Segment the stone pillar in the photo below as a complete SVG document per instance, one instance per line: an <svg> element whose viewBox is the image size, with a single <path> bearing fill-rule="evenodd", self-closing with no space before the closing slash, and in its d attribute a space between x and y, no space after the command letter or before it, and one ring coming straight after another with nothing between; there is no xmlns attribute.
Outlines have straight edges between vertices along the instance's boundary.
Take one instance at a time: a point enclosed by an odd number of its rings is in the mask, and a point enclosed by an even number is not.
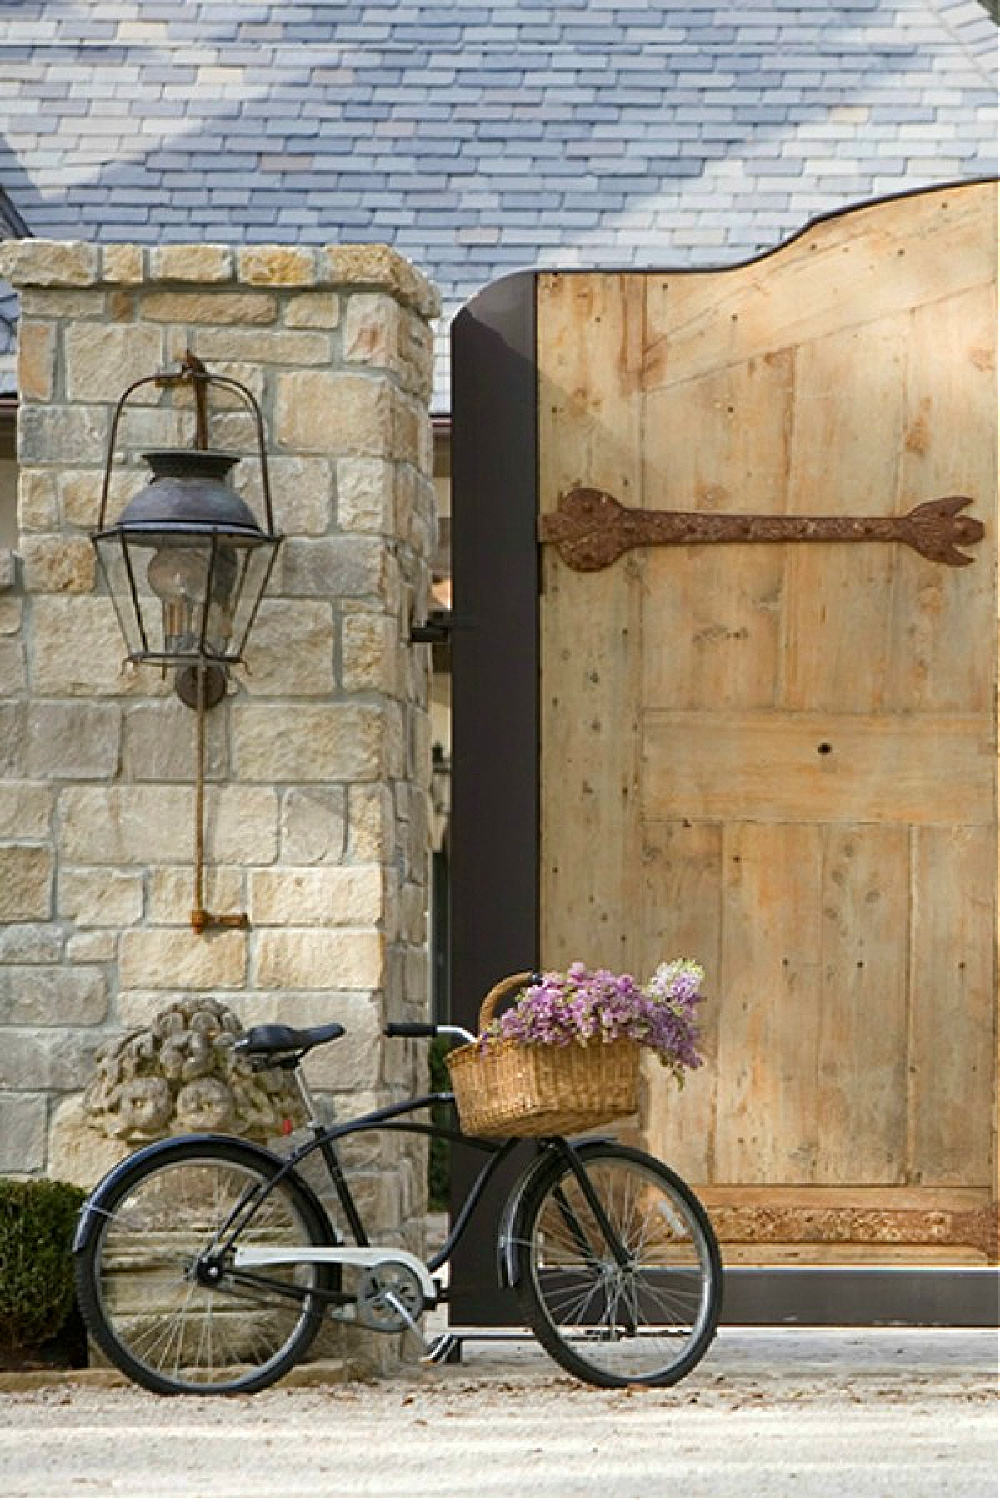
<svg viewBox="0 0 1000 1500"><path fill-rule="evenodd" d="M93 1179L103 1162L85 1151L80 1100L97 1048L192 992L222 999L247 1025L271 1019L304 1026L338 1018L349 1035L314 1056L312 1082L346 1111L390 1101L424 1081L422 1055L412 1043L382 1040L384 1021L425 1015L430 738L427 712L430 647L409 643L411 622L425 618L434 523L429 402L435 292L420 274L387 247L109 246L27 241L0 246L0 270L21 292L18 547L0 566L0 1172ZM208 716L206 905L213 911L247 910L250 929L192 933L195 718L152 667L128 668L111 604L95 575L92 543L112 407L130 381L177 364L188 347L214 371L235 376L254 391L265 413L276 526L287 538L230 696ZM193 442L190 394L146 387L123 419L112 496L115 510L148 478L142 451ZM409 1233L423 1209L423 1150L394 1136L373 1182L383 1228ZM213 406L210 445L245 453L235 480L260 515L255 437L244 411Z"/></svg>

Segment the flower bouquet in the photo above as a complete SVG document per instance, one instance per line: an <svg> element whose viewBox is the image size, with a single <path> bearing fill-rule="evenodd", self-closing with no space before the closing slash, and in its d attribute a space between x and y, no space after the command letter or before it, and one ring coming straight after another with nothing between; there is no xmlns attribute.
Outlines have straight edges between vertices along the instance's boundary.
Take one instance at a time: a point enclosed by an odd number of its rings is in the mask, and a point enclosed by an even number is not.
<svg viewBox="0 0 1000 1500"><path fill-rule="evenodd" d="M701 1066L696 1017L705 972L690 959L660 964L645 987L628 974L615 975L574 962L566 972L512 975L493 988L482 1003L478 1041L451 1052L448 1063L462 1127L468 1134L518 1136L571 1134L636 1111L640 1049L648 1046L682 1085L686 1071ZM498 1017L493 1016L499 1002L516 991L514 1005Z"/></svg>

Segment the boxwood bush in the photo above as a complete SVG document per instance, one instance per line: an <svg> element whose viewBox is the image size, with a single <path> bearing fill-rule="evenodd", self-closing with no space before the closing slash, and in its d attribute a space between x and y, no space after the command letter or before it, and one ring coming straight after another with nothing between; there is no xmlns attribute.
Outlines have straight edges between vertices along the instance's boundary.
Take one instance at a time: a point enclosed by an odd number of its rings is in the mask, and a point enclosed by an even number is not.
<svg viewBox="0 0 1000 1500"><path fill-rule="evenodd" d="M75 1315L75 1305L71 1247L76 1219L86 1193L72 1184L44 1179L13 1180L0 1178L0 1352L10 1355L19 1350L36 1348L63 1334Z"/></svg>

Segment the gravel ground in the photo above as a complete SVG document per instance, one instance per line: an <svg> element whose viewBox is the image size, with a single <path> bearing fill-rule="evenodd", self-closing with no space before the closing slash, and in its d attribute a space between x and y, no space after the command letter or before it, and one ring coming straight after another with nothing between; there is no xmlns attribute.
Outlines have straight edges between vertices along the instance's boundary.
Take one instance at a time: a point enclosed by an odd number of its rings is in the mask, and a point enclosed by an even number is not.
<svg viewBox="0 0 1000 1500"><path fill-rule="evenodd" d="M400 1497L879 1496L892 1497L997 1497L997 1334L944 1330L724 1330L697 1371L671 1390L602 1392L566 1378L533 1344L508 1342L466 1344L462 1365L414 1367L380 1383L338 1382L332 1371L301 1372L309 1381L242 1398L158 1398L98 1376L69 1380L37 1376L35 1389L18 1389L15 1376L0 1382L0 1493L5 1497Z"/></svg>

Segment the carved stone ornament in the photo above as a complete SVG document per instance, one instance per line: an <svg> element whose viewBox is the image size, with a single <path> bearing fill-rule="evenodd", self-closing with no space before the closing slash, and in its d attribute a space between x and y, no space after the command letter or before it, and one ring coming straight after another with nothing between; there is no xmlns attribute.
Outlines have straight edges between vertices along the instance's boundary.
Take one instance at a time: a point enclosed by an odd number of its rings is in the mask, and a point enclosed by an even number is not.
<svg viewBox="0 0 1000 1500"><path fill-rule="evenodd" d="M625 506L607 492L579 486L560 496L558 509L539 518L539 540L554 544L565 564L576 571L598 571L610 565L627 550L641 546L698 544L728 542L902 542L932 561L952 566L966 566L975 560L957 548L978 543L986 532L981 520L957 514L974 502L969 497L955 496L925 502L904 515L871 517L762 515L643 510Z"/></svg>
<svg viewBox="0 0 1000 1500"><path fill-rule="evenodd" d="M233 1053L233 1043L245 1031L238 1017L224 1005L210 998L192 997L176 1002L158 1014L149 1027L137 1029L99 1049L95 1075L83 1095L83 1106L91 1124L108 1136L136 1144L184 1132L221 1131L260 1141L282 1134L286 1120L296 1127L304 1122L304 1110L288 1074L277 1068L253 1073L246 1059Z"/></svg>

